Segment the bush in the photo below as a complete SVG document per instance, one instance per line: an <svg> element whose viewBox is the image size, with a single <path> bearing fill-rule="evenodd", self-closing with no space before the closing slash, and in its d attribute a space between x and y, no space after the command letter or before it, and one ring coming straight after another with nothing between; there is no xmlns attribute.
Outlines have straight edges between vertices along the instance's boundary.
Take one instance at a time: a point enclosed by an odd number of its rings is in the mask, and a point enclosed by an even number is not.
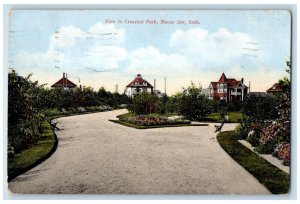
<svg viewBox="0 0 300 204"><path fill-rule="evenodd" d="M201 85L199 88L195 86L192 81L190 86L186 89L183 90L182 95L180 99L180 113L185 117L190 120L201 120L205 118L211 111L210 101L209 100L206 96L202 94L201 89L202 91Z"/></svg>
<svg viewBox="0 0 300 204"><path fill-rule="evenodd" d="M244 118L241 122L240 124L235 131L235 136L237 140L243 140L247 139L248 135L251 130L250 125L250 120L248 118Z"/></svg>
<svg viewBox="0 0 300 204"><path fill-rule="evenodd" d="M159 113L159 109L158 98L156 95L147 93L140 93L142 94L135 95L133 99L131 104L129 105L128 109L132 112L138 115L146 115L152 113Z"/></svg>
<svg viewBox="0 0 300 204"><path fill-rule="evenodd" d="M150 126L163 125L167 125L184 124L190 124L191 122L187 120L177 119L173 120L169 119L166 117L154 115L136 115L138 116L127 117L126 119L122 118L122 122L123 121L136 125L143 126Z"/></svg>
<svg viewBox="0 0 300 204"><path fill-rule="evenodd" d="M63 114L64 113L55 108L51 109L47 109L41 112L47 117L48 118L49 118Z"/></svg>
<svg viewBox="0 0 300 204"><path fill-rule="evenodd" d="M261 154L274 154L275 149L277 145L276 141L271 140L267 142L268 143L262 144L261 143L255 148L255 152L256 151Z"/></svg>
<svg viewBox="0 0 300 204"><path fill-rule="evenodd" d="M269 96L261 96L250 95L246 96L241 109L243 114L248 116L248 117L252 118L253 121L259 121L272 120L278 117L278 112L276 108L278 101L276 97L268 95Z"/></svg>
<svg viewBox="0 0 300 204"><path fill-rule="evenodd" d="M252 130L251 130L248 135L246 140L250 143L251 143L251 145L255 147L259 145L260 136L259 132Z"/></svg>

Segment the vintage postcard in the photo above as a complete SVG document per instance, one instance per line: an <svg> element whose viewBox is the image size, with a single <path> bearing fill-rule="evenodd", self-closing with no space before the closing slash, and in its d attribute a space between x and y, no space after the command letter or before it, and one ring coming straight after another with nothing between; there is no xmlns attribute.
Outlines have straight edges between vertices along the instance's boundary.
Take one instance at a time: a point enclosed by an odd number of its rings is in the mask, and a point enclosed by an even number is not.
<svg viewBox="0 0 300 204"><path fill-rule="evenodd" d="M290 129L291 95L291 13L287 10L10 10L8 34L9 39L8 96L7 173L8 191L12 194L106 194L203 195L257 195L288 194L290 190L290 153L291 133Z"/></svg>

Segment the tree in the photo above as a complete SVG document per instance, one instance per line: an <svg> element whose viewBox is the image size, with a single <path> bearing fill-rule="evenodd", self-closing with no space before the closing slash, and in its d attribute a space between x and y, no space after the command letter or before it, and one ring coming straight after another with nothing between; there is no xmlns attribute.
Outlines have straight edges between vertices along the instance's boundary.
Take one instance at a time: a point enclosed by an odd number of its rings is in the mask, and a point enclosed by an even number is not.
<svg viewBox="0 0 300 204"><path fill-rule="evenodd" d="M24 77L20 76L15 72L13 72L8 75L8 144L9 148L13 148L16 153L20 152L24 149L30 144L35 143L39 138L41 134L41 118L39 114L39 109L38 105L40 100L38 92L43 88L37 84L39 82L32 82L30 79L31 75Z"/></svg>
<svg viewBox="0 0 300 204"><path fill-rule="evenodd" d="M188 119L193 120L200 120L206 117L211 111L210 103L208 98L204 95L201 92L202 88L201 85L197 88L193 82L191 82L191 84L187 89L183 88L182 97L181 95L180 104L180 113Z"/></svg>
<svg viewBox="0 0 300 204"><path fill-rule="evenodd" d="M159 109L158 98L155 94L146 93L142 93L134 96L134 97L131 104L129 106L129 110L133 112L138 115L142 115L154 113L158 113Z"/></svg>

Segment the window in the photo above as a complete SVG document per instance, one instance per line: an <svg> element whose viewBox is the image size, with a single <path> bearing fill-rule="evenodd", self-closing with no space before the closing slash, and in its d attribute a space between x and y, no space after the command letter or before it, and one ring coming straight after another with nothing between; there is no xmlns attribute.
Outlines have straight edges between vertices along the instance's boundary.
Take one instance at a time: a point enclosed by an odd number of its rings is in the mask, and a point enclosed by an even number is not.
<svg viewBox="0 0 300 204"><path fill-rule="evenodd" d="M223 89L220 89L220 93L223 93Z"/></svg>

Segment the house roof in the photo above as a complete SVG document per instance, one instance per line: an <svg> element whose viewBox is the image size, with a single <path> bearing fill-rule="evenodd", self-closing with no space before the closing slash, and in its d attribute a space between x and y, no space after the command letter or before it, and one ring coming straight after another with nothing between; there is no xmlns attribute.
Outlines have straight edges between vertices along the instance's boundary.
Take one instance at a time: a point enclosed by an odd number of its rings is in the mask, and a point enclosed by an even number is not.
<svg viewBox="0 0 300 204"><path fill-rule="evenodd" d="M153 88L153 87L149 82L142 78L140 74L137 74L137 75L134 80L133 80L125 87L137 87L135 86L148 87Z"/></svg>
<svg viewBox="0 0 300 204"><path fill-rule="evenodd" d="M211 82L211 84L213 88L213 89L217 89L217 86L218 82Z"/></svg>
<svg viewBox="0 0 300 204"><path fill-rule="evenodd" d="M219 83L224 83L228 80L227 79L224 73L223 72L219 80Z"/></svg>
<svg viewBox="0 0 300 204"><path fill-rule="evenodd" d="M227 78L225 74L223 72L218 82L211 82L211 84L215 90L217 87L217 85L218 83L227 84L228 87L234 88L238 86L242 81L237 81L236 79L232 78ZM247 88L248 87L244 85L244 84L243 82L242 84Z"/></svg>
<svg viewBox="0 0 300 204"><path fill-rule="evenodd" d="M62 78L51 86L52 87L64 87L73 88L77 86L77 85L72 82L66 78L62 77L64 78Z"/></svg>
<svg viewBox="0 0 300 204"><path fill-rule="evenodd" d="M282 87L279 83L275 83L272 87L267 90L268 93L273 92L283 92L283 88Z"/></svg>

